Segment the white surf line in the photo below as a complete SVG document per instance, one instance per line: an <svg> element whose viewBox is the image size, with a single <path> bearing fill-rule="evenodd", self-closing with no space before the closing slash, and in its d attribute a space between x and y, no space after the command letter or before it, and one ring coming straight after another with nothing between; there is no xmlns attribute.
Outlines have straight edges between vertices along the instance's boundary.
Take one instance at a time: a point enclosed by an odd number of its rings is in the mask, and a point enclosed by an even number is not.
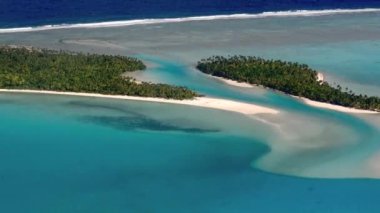
<svg viewBox="0 0 380 213"><path fill-rule="evenodd" d="M337 9L315 10L299 10L289 11L267 12L252 14L243 13L243 14L220 15L204 16L199 16L176 18L168 18L146 19L127 20L90 23L67 24L47 25L32 27L8 28L4 28L0 29L0 33L7 33L26 32L41 31L63 29L90 28L96 28L119 27L126 26L143 25L184 22L197 21L223 20L228 19L252 19L256 18L279 17L284 17L307 16L320 16L338 14L363 13L376 12L380 12L380 8L366 8L362 9Z"/></svg>
<svg viewBox="0 0 380 213"><path fill-rule="evenodd" d="M159 98L143 97L132 96L114 95L108 95L89 93L63 92L54 91L34 90L7 89L6 89L0 89L0 94L1 92L8 93L15 93L38 94L63 95L70 96L90 97L105 98L127 100L139 101L174 104L185 105L207 108L228 111L239 113L246 115L265 114L277 114L280 112L271 108L248 103L224 99L205 97L199 97L189 100L179 100Z"/></svg>

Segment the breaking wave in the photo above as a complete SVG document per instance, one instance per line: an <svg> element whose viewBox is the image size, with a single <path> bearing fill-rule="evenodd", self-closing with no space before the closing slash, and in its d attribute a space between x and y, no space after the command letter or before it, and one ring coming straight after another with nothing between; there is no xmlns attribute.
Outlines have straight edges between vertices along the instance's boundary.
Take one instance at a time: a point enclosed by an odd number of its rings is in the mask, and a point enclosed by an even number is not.
<svg viewBox="0 0 380 213"><path fill-rule="evenodd" d="M7 28L0 29L0 33L30 32L36 31L40 31L62 29L89 28L95 28L118 27L127 26L156 24L185 22L196 21L224 20L233 19L250 19L272 17L286 17L309 16L319 16L339 14L361 13L380 12L380 8L368 8L364 9L338 9L316 10L302 10L286 11L270 12L266 12L255 14L239 14L223 15L201 16L174 18L143 19L130 20L118 21L111 21L92 23L63 24L55 25L47 25L31 27Z"/></svg>

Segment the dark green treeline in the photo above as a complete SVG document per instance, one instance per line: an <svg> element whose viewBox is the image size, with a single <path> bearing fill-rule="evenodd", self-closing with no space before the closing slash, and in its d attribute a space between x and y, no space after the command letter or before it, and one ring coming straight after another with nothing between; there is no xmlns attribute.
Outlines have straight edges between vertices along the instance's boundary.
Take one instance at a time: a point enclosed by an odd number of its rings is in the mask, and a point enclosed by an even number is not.
<svg viewBox="0 0 380 213"><path fill-rule="evenodd" d="M122 73L143 70L146 68L142 61L131 57L105 55L76 53L21 47L0 47L0 88L15 89L22 89L45 90L96 93L114 95L124 95L178 99L190 99L196 97L196 93L184 87L172 86L164 84L141 83L137 83L131 78L122 76Z"/></svg>
<svg viewBox="0 0 380 213"><path fill-rule="evenodd" d="M277 60L266 60L258 57L236 56L228 57L214 56L207 59L204 59L197 63L197 68L202 72L216 76L262 86L281 91L288 94L307 98L312 100L361 109L380 111L380 98L376 97L369 97L365 95L357 95L347 89L344 89L340 86L333 87L326 82L319 82L317 79L317 72L304 64L295 63Z"/></svg>

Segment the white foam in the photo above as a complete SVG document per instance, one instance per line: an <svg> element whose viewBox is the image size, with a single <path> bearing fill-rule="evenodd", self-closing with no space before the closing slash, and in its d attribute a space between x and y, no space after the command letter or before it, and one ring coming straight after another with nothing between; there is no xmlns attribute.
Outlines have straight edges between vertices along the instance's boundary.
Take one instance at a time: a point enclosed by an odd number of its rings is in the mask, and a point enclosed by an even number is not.
<svg viewBox="0 0 380 213"><path fill-rule="evenodd" d="M34 27L6 28L0 29L0 33L30 32L35 31L55 30L60 29L90 28L122 27L123 26L146 25L152 24L173 23L183 22L198 21L220 20L229 19L252 19L256 18L277 17L283 17L306 16L319 16L339 14L362 13L376 12L380 12L380 8L366 8L364 9L340 9L318 10L304 10L286 11L270 12L266 12L255 14L240 14L224 15L202 16L191 17L175 18L144 19L132 20L114 21L91 23L66 24L52 25L46 25Z"/></svg>

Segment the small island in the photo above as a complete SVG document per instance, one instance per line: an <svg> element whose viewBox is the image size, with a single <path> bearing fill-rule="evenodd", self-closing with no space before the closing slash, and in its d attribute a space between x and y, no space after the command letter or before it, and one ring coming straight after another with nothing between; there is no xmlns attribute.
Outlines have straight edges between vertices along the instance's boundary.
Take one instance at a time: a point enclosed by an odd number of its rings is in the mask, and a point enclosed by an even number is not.
<svg viewBox="0 0 380 213"><path fill-rule="evenodd" d="M5 47L0 47L0 89L36 90L83 93L95 93L109 95L122 95L146 97L152 97L182 100L196 98L198 94L184 87L174 86L163 84L156 84L144 82L137 82L133 79L122 74L130 72L147 69L142 61L134 58L122 56L103 55L78 53L40 49L29 47L7 46Z"/></svg>
<svg viewBox="0 0 380 213"><path fill-rule="evenodd" d="M380 112L380 97L369 97L366 95L358 95L354 93L347 88L343 90L340 85L334 87L325 82L319 80L317 71L312 69L306 65L302 64L277 60L267 60L259 57L245 56L234 56L228 57L218 56L214 56L209 58L200 60L197 65L197 69L204 73L240 82L263 86L272 89L283 92L287 94L301 97L316 101L353 108L358 109L375 111Z"/></svg>
<svg viewBox="0 0 380 213"><path fill-rule="evenodd" d="M258 105L230 100L202 96L195 92L184 87L167 85L168 84L156 84L143 82L139 82L128 76L128 72L132 72L147 69L143 62L135 58L119 56L77 53L61 51L57 51L28 47L8 46L6 47L0 47L0 93L12 93L58 95L84 97L104 98L137 101L184 105L214 109L234 112L246 115L261 114L278 114L277 110L271 108Z"/></svg>

